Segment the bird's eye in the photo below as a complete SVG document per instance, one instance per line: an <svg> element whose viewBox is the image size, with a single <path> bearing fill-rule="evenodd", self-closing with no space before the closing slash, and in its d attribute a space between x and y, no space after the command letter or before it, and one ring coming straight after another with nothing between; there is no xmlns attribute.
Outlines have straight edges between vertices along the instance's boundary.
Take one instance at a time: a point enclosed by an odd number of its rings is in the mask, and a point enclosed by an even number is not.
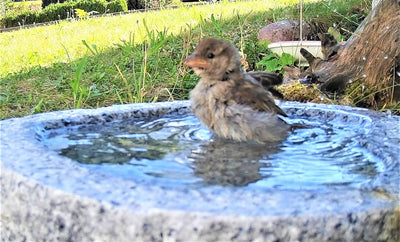
<svg viewBox="0 0 400 242"><path fill-rule="evenodd" d="M206 56L210 59L214 58L214 54L212 53L210 53Z"/></svg>

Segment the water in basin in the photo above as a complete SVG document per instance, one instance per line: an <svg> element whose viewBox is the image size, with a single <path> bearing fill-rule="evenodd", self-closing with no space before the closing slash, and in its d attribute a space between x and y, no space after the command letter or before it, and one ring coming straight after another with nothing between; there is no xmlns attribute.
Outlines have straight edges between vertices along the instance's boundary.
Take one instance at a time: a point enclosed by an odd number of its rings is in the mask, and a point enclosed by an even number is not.
<svg viewBox="0 0 400 242"><path fill-rule="evenodd" d="M328 112L321 116L302 110L290 109L286 110L291 118L288 122L306 124L307 128L293 130L284 142L269 144L237 143L215 138L191 113L181 114L171 114L153 118L117 120L100 124L83 124L47 130L42 142L49 148L76 161L79 165L91 170L120 178L169 186L197 187L214 185L221 186L236 186L254 188L281 189L319 189L341 187L352 187L357 188L370 181L382 169L380 159L372 155L364 146L363 138L368 131L368 118L349 114L329 116Z"/></svg>

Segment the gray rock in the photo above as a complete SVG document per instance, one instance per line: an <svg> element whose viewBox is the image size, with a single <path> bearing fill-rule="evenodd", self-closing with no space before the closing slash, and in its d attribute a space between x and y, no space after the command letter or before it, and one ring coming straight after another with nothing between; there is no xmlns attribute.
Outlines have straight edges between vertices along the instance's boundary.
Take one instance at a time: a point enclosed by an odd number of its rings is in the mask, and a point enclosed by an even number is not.
<svg viewBox="0 0 400 242"><path fill-rule="evenodd" d="M300 20L285 20L269 24L260 29L258 36L258 40L267 40L271 42L271 43L275 42L284 41L291 41L300 40ZM303 40L310 39L309 36L311 36L313 32L311 27L308 23L303 23Z"/></svg>

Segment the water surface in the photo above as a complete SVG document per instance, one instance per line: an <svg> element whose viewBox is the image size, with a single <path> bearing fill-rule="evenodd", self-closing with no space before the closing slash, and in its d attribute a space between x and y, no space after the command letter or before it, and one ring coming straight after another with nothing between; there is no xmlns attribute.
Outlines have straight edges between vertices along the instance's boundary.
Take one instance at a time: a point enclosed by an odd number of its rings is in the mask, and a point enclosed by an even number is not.
<svg viewBox="0 0 400 242"><path fill-rule="evenodd" d="M241 186L280 189L318 189L332 187L357 187L371 180L380 170L380 160L359 144L367 130L368 121L356 116L348 116L336 118L329 118L329 114L324 118L307 115L303 112L294 112L288 122L306 124L307 128L293 130L284 142L269 144L237 143L214 138L206 127L201 126L196 117L189 113L166 115L160 118L136 120L132 119L114 121L103 124L84 124L48 131L44 144L62 155L77 161L82 166L95 172L100 172L126 179L161 184L165 186L183 186L194 187L211 185L226 186Z"/></svg>

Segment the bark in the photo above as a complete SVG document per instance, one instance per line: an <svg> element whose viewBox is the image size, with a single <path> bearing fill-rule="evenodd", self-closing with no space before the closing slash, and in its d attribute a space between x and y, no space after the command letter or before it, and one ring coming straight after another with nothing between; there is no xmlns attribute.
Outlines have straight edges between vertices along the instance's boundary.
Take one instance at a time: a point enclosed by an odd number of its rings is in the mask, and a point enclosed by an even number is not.
<svg viewBox="0 0 400 242"><path fill-rule="evenodd" d="M344 46L339 45L332 36L325 34L320 36L322 47L323 59L312 56L309 52L304 49L301 50L301 54L306 58L310 65L307 76L313 82L320 83L320 89L325 92L339 92L343 91L347 84L357 80L362 80L367 86L374 86L391 91L388 102L400 100L400 16L400 0L382 0L377 6L373 8L367 17L360 25ZM305 76L304 72L301 76Z"/></svg>

